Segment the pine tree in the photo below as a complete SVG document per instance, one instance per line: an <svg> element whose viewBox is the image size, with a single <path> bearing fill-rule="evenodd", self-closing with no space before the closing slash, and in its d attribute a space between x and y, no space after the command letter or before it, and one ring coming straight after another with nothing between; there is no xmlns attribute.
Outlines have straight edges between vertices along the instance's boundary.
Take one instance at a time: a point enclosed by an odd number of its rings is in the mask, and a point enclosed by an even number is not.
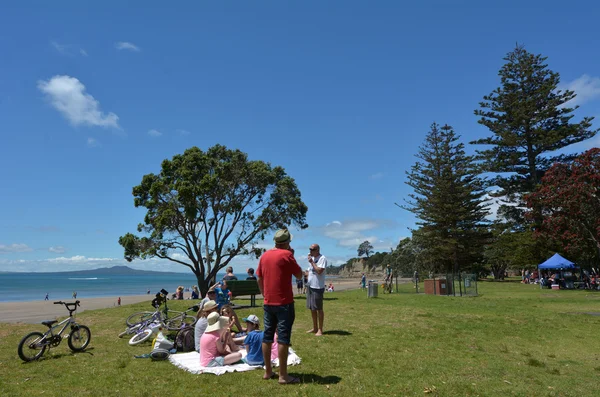
<svg viewBox="0 0 600 397"><path fill-rule="evenodd" d="M414 191L404 208L414 213L417 217L420 228L414 232L431 261L443 265L444 270L458 270L472 264L480 259L482 254L485 234L485 217L488 213L483 197L485 193L481 179L477 175L473 159L465 154L464 144L458 142L459 138L448 124L441 128L434 122L416 157L419 159L407 174L407 183Z"/></svg>
<svg viewBox="0 0 600 397"><path fill-rule="evenodd" d="M492 146L478 152L484 172L501 173L491 180L491 185L500 187L492 196L504 198L498 214L522 229L526 225L524 195L533 192L547 169L555 162L569 161L576 156L550 156L551 152L592 137L599 131L590 129L593 117L585 117L578 123L570 122L577 107L568 107L568 102L577 96L574 92L557 90L560 80L559 74L548 69L544 61L548 58L526 52L523 46L518 46L505 57L506 63L500 70L501 86L483 98L479 109L475 110L476 115L481 116L479 123L486 126L493 135L470 143ZM539 222L539 216L534 218Z"/></svg>

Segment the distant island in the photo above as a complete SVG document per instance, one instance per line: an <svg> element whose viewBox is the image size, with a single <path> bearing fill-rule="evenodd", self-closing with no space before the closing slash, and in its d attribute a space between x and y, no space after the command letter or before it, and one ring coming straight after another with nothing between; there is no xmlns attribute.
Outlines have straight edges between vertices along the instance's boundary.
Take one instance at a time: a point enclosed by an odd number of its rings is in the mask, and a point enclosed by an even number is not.
<svg viewBox="0 0 600 397"><path fill-rule="evenodd" d="M46 274L51 273L65 273L81 275L104 275L108 274L113 275L132 275L153 274L157 273L162 275L169 274L185 274L187 273L171 272L150 271L133 269L127 266L112 266L114 267L99 268L88 270L65 271L49 272L0 272L0 273L4 274L27 273L42 273Z"/></svg>

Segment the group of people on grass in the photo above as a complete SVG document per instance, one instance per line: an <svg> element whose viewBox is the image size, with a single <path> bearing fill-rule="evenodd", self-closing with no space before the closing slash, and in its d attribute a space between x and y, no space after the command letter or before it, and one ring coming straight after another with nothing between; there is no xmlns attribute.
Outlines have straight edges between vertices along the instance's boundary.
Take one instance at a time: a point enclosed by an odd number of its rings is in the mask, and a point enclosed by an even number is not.
<svg viewBox="0 0 600 397"><path fill-rule="evenodd" d="M205 298L201 302L195 326L195 348L200 354L200 365L207 367L221 366L240 362L242 358L241 349L247 350L243 361L253 365L265 365L264 379L278 378L280 384L300 383L299 379L287 374L287 361L295 313L292 283L292 275L303 282L302 289L306 288L307 298L307 307L311 312L313 327L306 332L319 336L323 335L324 312L323 307L323 295L325 291L325 271L328 261L320 252L320 248L316 243L310 246L307 258L308 266L304 272L300 267L294 256L294 250L290 245L292 237L287 229L280 229L274 236L275 247L261 255L255 277L253 269L248 269L248 279L257 279L260 291L264 298L263 313L264 330L260 330L261 321L257 315L251 314L240 321L230 302L231 294L227 287L227 281L237 280L231 267L227 267L227 273L222 281L210 287ZM273 372L271 360L279 357L279 372L278 376ZM333 290L331 282L327 288Z"/></svg>

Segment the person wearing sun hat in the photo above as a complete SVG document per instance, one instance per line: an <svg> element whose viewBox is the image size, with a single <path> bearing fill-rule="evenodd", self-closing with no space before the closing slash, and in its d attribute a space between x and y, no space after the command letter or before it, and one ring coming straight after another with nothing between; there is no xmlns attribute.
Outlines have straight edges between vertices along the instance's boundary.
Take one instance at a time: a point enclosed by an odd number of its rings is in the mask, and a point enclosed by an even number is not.
<svg viewBox="0 0 600 397"><path fill-rule="evenodd" d="M275 335L275 329L278 333L279 379L280 384L300 383L300 379L287 375L287 361L289 349L291 342L291 332L295 317L294 301L292 283L292 276L298 278L302 277L302 270L293 255L293 250L290 246L292 236L286 227L277 231L274 237L275 247L267 251L260 257L258 267L256 272L259 288L264 298L264 333L262 347L263 357L265 365L265 372L262 379L271 379L274 375L271 362L271 350Z"/></svg>
<svg viewBox="0 0 600 397"><path fill-rule="evenodd" d="M214 312L208 315L207 320L208 325L205 332L200 339L200 365L206 367L214 367L232 364L240 360L242 356L237 346L232 339L230 331L230 321L228 317L220 316L218 313Z"/></svg>
<svg viewBox="0 0 600 397"><path fill-rule="evenodd" d="M194 343L196 351L200 352L200 339L203 334L208 326L207 316L212 313L217 311L218 307L217 303L213 300L208 300L204 302L197 314L197 320L194 326Z"/></svg>

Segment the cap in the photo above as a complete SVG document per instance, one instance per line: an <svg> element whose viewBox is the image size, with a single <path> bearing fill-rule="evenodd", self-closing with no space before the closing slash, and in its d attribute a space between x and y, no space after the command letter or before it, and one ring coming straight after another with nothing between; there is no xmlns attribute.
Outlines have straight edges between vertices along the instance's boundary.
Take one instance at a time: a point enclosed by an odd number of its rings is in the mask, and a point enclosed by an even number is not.
<svg viewBox="0 0 600 397"><path fill-rule="evenodd" d="M287 229L279 229L275 234L274 239L275 243L284 243L289 242L291 241L293 237L289 232Z"/></svg>
<svg viewBox="0 0 600 397"><path fill-rule="evenodd" d="M249 322L252 323L256 325L260 325L260 321L258 317L256 315L252 314L245 318L243 318L244 323L245 322Z"/></svg>

